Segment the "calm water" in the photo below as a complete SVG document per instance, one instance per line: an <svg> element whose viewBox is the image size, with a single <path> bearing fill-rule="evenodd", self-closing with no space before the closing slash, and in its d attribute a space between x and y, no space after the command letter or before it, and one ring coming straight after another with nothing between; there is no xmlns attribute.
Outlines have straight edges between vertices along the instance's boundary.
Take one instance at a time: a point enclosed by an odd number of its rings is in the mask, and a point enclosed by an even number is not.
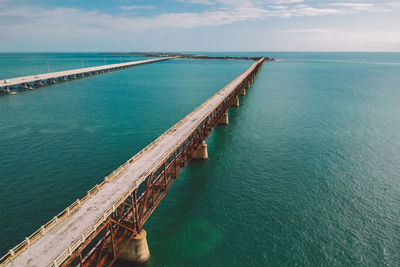
<svg viewBox="0 0 400 267"><path fill-rule="evenodd" d="M229 111L230 125L217 127L208 140L209 161L193 162L184 171L145 226L152 256L149 266L259 266L306 265L311 266L400 266L400 260L400 97L400 54L381 53L263 53L282 60L265 64L247 95L241 98L241 107ZM252 64L246 61L197 60L172 60L41 88L35 91L0 96L0 249L1 255L71 203L123 162L153 140ZM61 69L80 67L82 57L93 63L104 61L104 55L86 54L0 54L1 75L16 73L31 74L30 67L37 61L46 72L48 58L53 58L53 65Z"/></svg>

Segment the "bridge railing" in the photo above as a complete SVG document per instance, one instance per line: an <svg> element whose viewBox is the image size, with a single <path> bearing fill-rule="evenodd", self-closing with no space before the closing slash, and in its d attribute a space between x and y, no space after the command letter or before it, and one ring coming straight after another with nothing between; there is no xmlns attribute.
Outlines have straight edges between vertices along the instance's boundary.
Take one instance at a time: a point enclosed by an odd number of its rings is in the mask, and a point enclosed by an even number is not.
<svg viewBox="0 0 400 267"><path fill-rule="evenodd" d="M96 193L106 184L114 179L136 161L145 153L157 144L167 135L173 131L186 121L188 118L208 104L222 91L236 82L244 76L248 75L264 60L260 60L253 64L252 67L244 72L193 111L184 118L178 122L156 139L106 177L104 179L100 184L95 184L82 199L78 199L52 219L42 226L31 235L27 237L20 243L14 247L0 259L0 264L8 260L13 258L55 226L60 223L60 221L69 215L90 198L90 196ZM56 258L50 266L59 266L92 234L115 210L118 206L124 202L129 196L158 166L156 163L149 171L143 174L126 193L116 202L88 229L82 234L80 238L76 240ZM182 139L173 147L166 154L159 162L164 162L170 155L171 151L174 151L179 148L182 144L199 125L194 125ZM202 121L214 111L214 109L203 115L200 121ZM215 106L219 106L223 100L222 100Z"/></svg>
<svg viewBox="0 0 400 267"><path fill-rule="evenodd" d="M158 58L146 60L126 62L124 63L120 63L90 67L77 69L60 71L47 73L37 74L20 77L3 79L4 80L0 80L0 87L7 87L16 85L21 84L50 79L56 79L62 77L73 75L77 75L84 74L92 72L101 71L106 71L114 68L123 67L127 67L137 65L149 64L149 63L162 61L173 58L171 57L166 57L164 58Z"/></svg>

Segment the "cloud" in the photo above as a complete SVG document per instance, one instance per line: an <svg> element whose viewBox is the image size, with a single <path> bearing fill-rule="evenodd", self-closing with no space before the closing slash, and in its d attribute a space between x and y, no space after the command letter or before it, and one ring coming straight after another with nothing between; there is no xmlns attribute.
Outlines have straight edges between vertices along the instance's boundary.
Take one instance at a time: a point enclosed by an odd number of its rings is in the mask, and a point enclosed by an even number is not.
<svg viewBox="0 0 400 267"><path fill-rule="evenodd" d="M136 10L139 9L152 9L156 8L154 6L146 5L131 5L125 6L127 5L123 5L118 7L121 8L119 9L126 11Z"/></svg>
<svg viewBox="0 0 400 267"><path fill-rule="evenodd" d="M342 40L349 39L359 40L361 42L387 42L400 43L400 31L393 31L389 30L379 31L376 30L372 31L368 30L352 30L337 28L306 28L304 29L295 29L278 31L277 33L290 33L301 34L301 36L305 38L318 36L321 38Z"/></svg>
<svg viewBox="0 0 400 267"><path fill-rule="evenodd" d="M182 2L194 4L208 5L212 5L216 3L210 0L178 0L178 2Z"/></svg>
<svg viewBox="0 0 400 267"><path fill-rule="evenodd" d="M297 8L290 11L291 16L317 16L333 14L337 14L344 13L340 10L331 8L315 8L307 6L301 6Z"/></svg>
<svg viewBox="0 0 400 267"><path fill-rule="evenodd" d="M400 3L390 2L392 3L387 3L387 5L391 7L398 8L400 7Z"/></svg>
<svg viewBox="0 0 400 267"><path fill-rule="evenodd" d="M84 35L84 37L117 32L123 32L127 33L131 32L144 31L148 29L177 28L190 28L202 26L214 26L249 20L258 20L273 17L315 16L340 13L340 11L332 8L315 8L302 5L294 7L290 9L274 10L269 10L257 7L238 7L227 9L220 9L203 12L168 13L156 15L151 17L142 17L123 15L113 15L107 14L97 11L87 11L76 8L56 8L52 9L40 7L15 7L9 6L8 8L0 9L0 32L5 36L14 36L19 35L39 37L40 36L75 36ZM137 6L134 8L127 8L124 10L134 10Z"/></svg>
<svg viewBox="0 0 400 267"><path fill-rule="evenodd" d="M372 7L376 5L369 3L346 3L342 2L340 3L331 3L328 5L333 6L348 7L359 8L363 8Z"/></svg>
<svg viewBox="0 0 400 267"><path fill-rule="evenodd" d="M26 4L22 5L15 1L0 0L0 33L3 38L0 44L0 50L11 50L20 47L31 51L36 44L36 50L41 49L76 49L86 46L92 49L108 47L118 48L142 45L143 49L151 47L162 50L167 47L171 49L200 47L219 47L206 38L220 38L220 45L234 46L242 42L242 36L247 35L243 48L252 47L257 43L262 50L275 44L293 49L326 47L332 50L345 47L357 47L361 50L375 49L383 46L387 50L396 50L400 47L399 34L393 22L393 31L388 31L391 25L375 24L374 31L368 32L368 24L349 25L349 29L300 29L295 31L270 34L272 28L281 28L288 24L293 27L292 21L285 19L292 17L336 16L367 12L380 12L385 7L389 7L390 3L380 4L365 3L366 0L348 2L341 0L330 4L326 3L312 4L316 1L270 0L182 0L194 3L207 3L201 11L183 12L173 11L162 13L157 7L145 17L138 12L125 12L130 10L154 8L146 5L130 5L116 6L121 11L113 12L61 7L56 8L35 6ZM295 25L314 25L319 22L334 27L345 27L337 16L334 24L326 23L322 19L314 20L301 19ZM244 23L238 27L210 28L215 26L239 23L245 21L258 21L261 27L247 28ZM269 39L262 40L259 32L264 30ZM272 18L280 18L279 23L270 23ZM364 28L364 31L351 31L355 27ZM282 38L281 42L275 38L278 34ZM304 44L303 48L296 45ZM378 31L380 26L383 31ZM260 20L266 20L265 24ZM196 28L196 30L186 30Z"/></svg>
<svg viewBox="0 0 400 267"><path fill-rule="evenodd" d="M318 39L328 41L341 42L345 41L345 42L358 40L356 41L359 43L369 44L374 43L392 43L396 44L400 43L400 31L396 31L388 30L381 31L373 30L375 31L367 30L353 30L337 28L306 28L302 29L295 29L278 31L275 33L281 33L283 34L292 33L301 35L301 37L307 39L307 38L315 40L315 37L318 36Z"/></svg>
<svg viewBox="0 0 400 267"><path fill-rule="evenodd" d="M219 4L223 6L228 6L232 7L233 6L237 7L241 6L254 7L261 6L267 4L279 5L286 4L302 3L305 1L303 0L177 0L180 2L190 3L194 4L213 5L217 5Z"/></svg>
<svg viewBox="0 0 400 267"><path fill-rule="evenodd" d="M297 3L301 3L305 1L303 0L276 0L271 2L273 2L273 4L288 4Z"/></svg>
<svg viewBox="0 0 400 267"><path fill-rule="evenodd" d="M376 10L376 8L375 4L367 3L353 3L343 2L339 2L337 3L330 3L329 6L339 7L346 8L353 11L370 11Z"/></svg>
<svg viewBox="0 0 400 267"><path fill-rule="evenodd" d="M273 5L275 6L270 6L270 8L274 9L278 9L282 10L283 9L287 9L288 7L287 6L279 5Z"/></svg>
<svg viewBox="0 0 400 267"><path fill-rule="evenodd" d="M347 8L352 11L360 11L379 12L389 12L393 10L385 8L384 8L372 3L363 3L345 2L337 2L333 3L330 3L329 6Z"/></svg>
<svg viewBox="0 0 400 267"><path fill-rule="evenodd" d="M88 11L77 8L50 8L27 6L16 6L4 4L0 11L0 33L8 38L23 36L34 39L51 36L57 36L61 38L78 37L86 38L113 35L119 33L124 34L143 31L150 29L161 29L170 28L174 29L224 25L237 22L253 20L261 20L273 17L285 18L294 17L308 17L343 14L350 13L349 9L362 7L375 8L373 4L359 3L333 3L327 7L314 7L304 4L294 4L303 1L295 0L257 1L262 3L283 2L289 5L276 5L268 8L261 6L255 5L256 1L246 0L215 0L225 5L221 8L214 7L202 12L175 12L156 14L148 17L134 16L127 14L108 14L98 11ZM153 9L153 6L143 5L126 5L118 7L125 11L140 9ZM184 0L193 2L198 0Z"/></svg>

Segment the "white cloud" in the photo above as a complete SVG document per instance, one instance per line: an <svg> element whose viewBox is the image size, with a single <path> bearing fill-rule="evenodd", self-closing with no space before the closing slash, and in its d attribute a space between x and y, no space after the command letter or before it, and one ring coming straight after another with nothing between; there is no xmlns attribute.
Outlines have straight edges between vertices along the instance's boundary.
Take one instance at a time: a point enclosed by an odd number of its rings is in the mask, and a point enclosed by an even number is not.
<svg viewBox="0 0 400 267"><path fill-rule="evenodd" d="M341 2L339 3L331 3L328 5L332 6L349 7L357 8L361 8L366 7L364 8L376 6L374 4L368 3L355 3Z"/></svg>
<svg viewBox="0 0 400 267"><path fill-rule="evenodd" d="M86 11L76 8L58 8L50 9L39 7L11 7L0 9L0 31L3 36L14 36L19 35L39 37L58 36L78 36L83 35L83 38L90 36L120 32L127 33L141 31L148 29L177 28L191 28L201 26L211 26L222 25L242 21L260 19L264 19L272 17L315 16L341 13L339 10L330 8L315 8L302 5L294 7L290 9L282 9L268 10L263 8L253 7L238 7L197 13L193 12L179 13L167 13L145 18L146 17L134 17L126 15L113 15L102 13L98 11Z"/></svg>
<svg viewBox="0 0 400 267"><path fill-rule="evenodd" d="M330 3L329 6L347 8L352 11L360 11L379 12L389 12L393 10L386 8L385 8L372 3L363 3L345 2L337 2L333 3Z"/></svg>
<svg viewBox="0 0 400 267"><path fill-rule="evenodd" d="M372 30L352 30L336 28L308 28L304 29L300 29L286 30L280 31L277 33L296 33L301 34L302 37L307 38L315 37L317 35L322 39L336 39L337 41L350 40L357 40L360 42L375 42L396 43L400 43L400 31L386 30L382 31Z"/></svg>
<svg viewBox="0 0 400 267"><path fill-rule="evenodd" d="M382 50L383 47L388 47L387 51L398 51L398 47L400 43L400 31L392 30L385 30L381 31L375 30L356 30L337 28L307 28L303 29L299 29L285 30L274 32L283 35L290 34L294 40L301 39L311 50L319 48L313 46L319 45L327 50L338 50L338 48L346 47L346 50L371 51Z"/></svg>
<svg viewBox="0 0 400 267"><path fill-rule="evenodd" d="M178 2L182 2L194 4L210 5L214 4L214 2L210 0L178 0Z"/></svg>
<svg viewBox="0 0 400 267"><path fill-rule="evenodd" d="M275 6L270 6L270 8L275 9L282 10L283 9L287 9L288 7L287 6L279 5L273 5Z"/></svg>
<svg viewBox="0 0 400 267"><path fill-rule="evenodd" d="M271 2L273 2L273 4L288 4L297 3L301 3L305 1L303 0L276 0Z"/></svg>
<svg viewBox="0 0 400 267"><path fill-rule="evenodd" d="M195 4L212 5L220 4L220 5L233 7L232 6L238 7L241 6L253 7L260 6L267 4L279 5L288 4L302 3L305 1L303 0L178 0L179 2L183 2Z"/></svg>
<svg viewBox="0 0 400 267"><path fill-rule="evenodd" d="M363 3L346 3L354 5L348 6L341 2L319 8L303 4L292 4L303 1L294 0L263 1L263 3L284 2L291 5L273 5L268 8L254 5L255 1L245 0L216 0L224 4L224 8L213 8L205 12L165 13L149 17L131 16L126 13L122 15L114 15L103 13L99 11L87 11L77 8L52 8L21 6L16 6L4 4L0 11L0 34L9 40L23 36L28 40L51 37L58 38L78 38L87 39L107 36L124 35L135 32L144 32L149 29L162 29L169 28L173 29L223 25L243 21L267 19L273 17L285 18L294 17L309 17L329 15L346 14L350 12L355 12L352 8L361 6L373 8L372 4L367 6ZM150 9L154 7L145 5L127 5L119 7L123 10ZM189 1L200 1L198 0L185 0Z"/></svg>
<svg viewBox="0 0 400 267"><path fill-rule="evenodd" d="M152 9L156 8L154 6L146 5L131 5L125 6L127 5L123 5L118 7L122 10L128 11L140 9Z"/></svg>
<svg viewBox="0 0 400 267"><path fill-rule="evenodd" d="M368 3L353 3L343 2L340 2L336 3L331 3L329 4L330 6L348 8L349 10L356 11L374 11L376 10L376 6L374 4Z"/></svg>
<svg viewBox="0 0 400 267"><path fill-rule="evenodd" d="M240 7L228 9L223 9L198 13L193 12L179 13L166 13L147 18L143 17L134 17L122 15L111 15L95 11L86 11L76 8L57 8L51 9L39 7L10 7L0 9L0 17L2 21L0 28L2 33L25 32L29 32L40 35L57 34L61 33L74 35L80 32L91 32L95 33L110 29L114 31L133 31L144 30L150 28L162 28L166 27L187 28L199 26L215 25L219 25L252 19L260 19L275 16L282 17L287 15L279 11L272 11L261 8L249 7ZM300 8L302 9L285 11L290 13L293 16L315 15L328 13L324 9L304 8ZM134 10L140 6L124 6L123 10Z"/></svg>
<svg viewBox="0 0 400 267"><path fill-rule="evenodd" d="M337 14L344 13L340 10L331 8L315 8L307 6L302 6L295 9L291 11L292 16L317 16L333 14Z"/></svg>
<svg viewBox="0 0 400 267"><path fill-rule="evenodd" d="M289 9L293 10L284 16L287 17L295 16L295 13L306 16L308 15L313 16L319 15L336 14L350 13L350 11L354 12L358 11L379 12L389 12L388 5L396 6L396 3L377 4L358 1L359 2L345 2L319 3L314 5L306 4L306 0L176 0L180 2L199 4L207 5L213 8L221 7L226 9L239 8L259 8L266 9L266 5L271 9ZM296 8L301 10L295 11ZM338 10L338 13L334 10Z"/></svg>
<svg viewBox="0 0 400 267"><path fill-rule="evenodd" d="M400 3L392 2L390 3L387 4L387 5L394 8L399 8L400 7Z"/></svg>

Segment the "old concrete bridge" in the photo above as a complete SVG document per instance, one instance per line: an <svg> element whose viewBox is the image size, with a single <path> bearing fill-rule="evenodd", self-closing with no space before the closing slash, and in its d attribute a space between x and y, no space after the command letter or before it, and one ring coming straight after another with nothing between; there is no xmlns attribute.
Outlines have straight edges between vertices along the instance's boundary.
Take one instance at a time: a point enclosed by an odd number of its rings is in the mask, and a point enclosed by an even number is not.
<svg viewBox="0 0 400 267"><path fill-rule="evenodd" d="M150 255L146 239L146 232L141 228L161 201L184 167L193 159L208 159L207 146L205 141L213 129L219 124L228 124L228 110L233 106L239 106L239 96L245 94L265 60L263 58L253 64L244 72L209 99L108 176L102 183L95 185L82 199L77 200L30 236L11 250L0 259L0 265L13 266L111 266L117 258L138 262L146 262Z"/></svg>
<svg viewBox="0 0 400 267"><path fill-rule="evenodd" d="M65 81L72 80L113 71L119 70L141 65L167 60L173 57L165 57L159 58L146 60L126 62L117 64L112 64L78 69L63 71L19 77L0 80L0 92L4 92L8 93L16 89L24 89L31 90L35 87L42 86L48 84L52 84Z"/></svg>

